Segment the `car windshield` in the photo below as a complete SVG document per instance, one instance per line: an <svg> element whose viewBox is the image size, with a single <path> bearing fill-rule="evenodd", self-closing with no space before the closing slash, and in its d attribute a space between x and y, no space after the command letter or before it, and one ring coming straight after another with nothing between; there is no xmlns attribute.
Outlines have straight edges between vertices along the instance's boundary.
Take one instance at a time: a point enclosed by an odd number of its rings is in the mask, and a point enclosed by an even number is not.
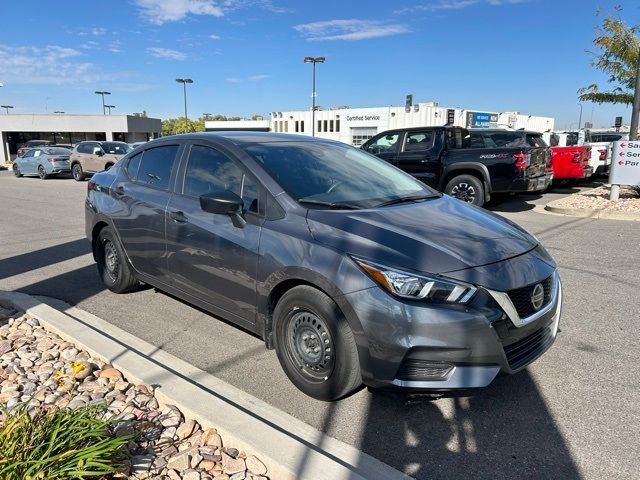
<svg viewBox="0 0 640 480"><path fill-rule="evenodd" d="M102 143L102 147L105 152L109 154L124 155L132 150L130 146L124 143L107 142Z"/></svg>
<svg viewBox="0 0 640 480"><path fill-rule="evenodd" d="M43 149L44 152L49 155L69 155L72 153L70 149L65 148L61 148L57 147L59 148L47 148Z"/></svg>
<svg viewBox="0 0 640 480"><path fill-rule="evenodd" d="M320 142L276 142L272 143L243 145L244 150L252 156L290 196L302 204L318 208L372 208L402 199L415 200L440 196L436 192L388 163L358 149L345 145Z"/></svg>

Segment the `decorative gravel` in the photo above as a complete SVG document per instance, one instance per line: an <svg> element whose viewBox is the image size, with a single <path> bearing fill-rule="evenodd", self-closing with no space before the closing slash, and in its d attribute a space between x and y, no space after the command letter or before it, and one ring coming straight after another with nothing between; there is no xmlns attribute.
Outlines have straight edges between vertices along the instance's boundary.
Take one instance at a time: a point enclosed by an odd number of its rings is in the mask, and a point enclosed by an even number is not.
<svg viewBox="0 0 640 480"><path fill-rule="evenodd" d="M137 432L138 440L130 445L131 460L127 466L128 470L113 478L184 480L266 480L267 469L259 459L224 444L215 428L204 429L194 420L184 418L179 409L172 405L160 405L151 388L145 385L135 385L127 381L119 370L97 359L42 327L36 318L0 305L0 403L10 409L23 402L30 402L30 409L69 408L74 410L90 403L104 403L108 405L107 416L119 419L115 434Z"/></svg>
<svg viewBox="0 0 640 480"><path fill-rule="evenodd" d="M574 194L553 202L554 207L578 209L595 209L613 212L625 212L640 213L640 192L637 187L621 186L619 200L615 201L609 200L610 186L606 185L590 190Z"/></svg>

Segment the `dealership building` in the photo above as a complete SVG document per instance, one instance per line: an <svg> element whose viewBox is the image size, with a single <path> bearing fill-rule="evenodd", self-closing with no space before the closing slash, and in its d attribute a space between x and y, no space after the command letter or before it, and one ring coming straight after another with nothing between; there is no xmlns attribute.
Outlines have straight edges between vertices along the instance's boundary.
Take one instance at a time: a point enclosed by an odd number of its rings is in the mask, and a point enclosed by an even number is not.
<svg viewBox="0 0 640 480"><path fill-rule="evenodd" d="M353 145L360 145L378 133L391 129L407 127L438 126L449 124L469 128L480 127L490 127L524 129L543 132L554 130L554 118L528 115L517 112L498 112L456 108L441 107L435 102L399 106L360 108L339 107L315 112L315 136L332 139ZM274 132L312 135L312 111L272 111L270 121L260 121L244 120L233 122L206 121L205 126L207 131L222 130L248 130L263 131L267 129Z"/></svg>
<svg viewBox="0 0 640 480"><path fill-rule="evenodd" d="M130 143L158 138L161 133L161 120L147 117L127 115L78 115L56 114L11 114L9 115L0 115L0 137L2 141L2 147L0 155L0 165L4 164L10 159L15 158L19 146L29 140L47 140L54 144L73 145L85 140L122 141Z"/></svg>

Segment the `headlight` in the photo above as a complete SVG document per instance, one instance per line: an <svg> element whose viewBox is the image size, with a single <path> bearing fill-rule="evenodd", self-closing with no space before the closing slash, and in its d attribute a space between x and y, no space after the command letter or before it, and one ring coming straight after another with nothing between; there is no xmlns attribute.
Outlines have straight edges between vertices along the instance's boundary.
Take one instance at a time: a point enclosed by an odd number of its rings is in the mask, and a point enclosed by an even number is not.
<svg viewBox="0 0 640 480"><path fill-rule="evenodd" d="M477 290L474 286L434 276L419 275L390 268L354 257L355 262L380 285L394 295L402 298L432 302L465 303L471 299Z"/></svg>

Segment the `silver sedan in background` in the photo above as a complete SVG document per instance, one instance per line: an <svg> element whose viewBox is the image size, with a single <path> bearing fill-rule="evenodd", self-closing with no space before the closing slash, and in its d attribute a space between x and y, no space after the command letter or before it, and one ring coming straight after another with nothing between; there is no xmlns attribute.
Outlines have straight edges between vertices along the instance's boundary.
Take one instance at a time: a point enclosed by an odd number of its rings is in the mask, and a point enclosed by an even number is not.
<svg viewBox="0 0 640 480"><path fill-rule="evenodd" d="M43 180L61 173L70 173L70 169L69 158L72 152L67 148L51 146L44 146L28 150L22 157L16 158L13 165L13 170L16 177L37 175Z"/></svg>

